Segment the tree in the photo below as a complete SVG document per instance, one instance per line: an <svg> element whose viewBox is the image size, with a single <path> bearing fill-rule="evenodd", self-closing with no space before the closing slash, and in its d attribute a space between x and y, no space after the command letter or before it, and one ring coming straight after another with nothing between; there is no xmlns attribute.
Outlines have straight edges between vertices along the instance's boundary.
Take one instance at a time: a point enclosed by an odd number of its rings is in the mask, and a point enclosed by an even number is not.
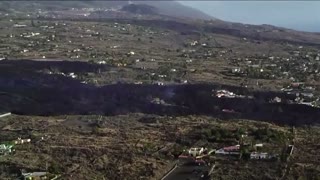
<svg viewBox="0 0 320 180"><path fill-rule="evenodd" d="M49 172L53 174L61 174L63 171L62 167L61 166L60 167L58 163L54 162L52 163L51 163L50 167L48 169Z"/></svg>

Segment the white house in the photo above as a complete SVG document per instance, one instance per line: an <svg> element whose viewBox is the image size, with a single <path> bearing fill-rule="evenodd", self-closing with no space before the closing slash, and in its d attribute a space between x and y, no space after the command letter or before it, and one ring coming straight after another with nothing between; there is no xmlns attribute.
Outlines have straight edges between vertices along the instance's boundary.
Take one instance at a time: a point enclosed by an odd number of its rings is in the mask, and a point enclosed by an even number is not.
<svg viewBox="0 0 320 180"><path fill-rule="evenodd" d="M22 27L26 27L28 25L22 24L14 24L13 27L22 28Z"/></svg>
<svg viewBox="0 0 320 180"><path fill-rule="evenodd" d="M250 159L268 159L269 157L268 153L253 152L250 154Z"/></svg>
<svg viewBox="0 0 320 180"><path fill-rule="evenodd" d="M155 82L155 84L157 84L159 86L163 86L165 84L162 82Z"/></svg>
<svg viewBox="0 0 320 180"><path fill-rule="evenodd" d="M106 61L98 61L98 64L106 64Z"/></svg>
<svg viewBox="0 0 320 180"><path fill-rule="evenodd" d="M241 71L241 69L239 68L233 68L231 69L232 73L240 73Z"/></svg>
<svg viewBox="0 0 320 180"><path fill-rule="evenodd" d="M195 157L200 155L204 152L204 148L202 147L200 148L190 148L188 151L189 155Z"/></svg>
<svg viewBox="0 0 320 180"><path fill-rule="evenodd" d="M31 141L31 139L23 139L19 138L15 141L14 142L15 144L19 144L30 143Z"/></svg>
<svg viewBox="0 0 320 180"><path fill-rule="evenodd" d="M261 143L253 145L256 147L263 147L263 144Z"/></svg>

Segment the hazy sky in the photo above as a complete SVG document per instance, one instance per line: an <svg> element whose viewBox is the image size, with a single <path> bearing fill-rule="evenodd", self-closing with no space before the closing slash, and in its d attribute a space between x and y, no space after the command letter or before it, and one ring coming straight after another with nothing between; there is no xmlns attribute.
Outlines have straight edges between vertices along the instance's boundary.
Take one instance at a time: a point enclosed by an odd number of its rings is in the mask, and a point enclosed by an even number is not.
<svg viewBox="0 0 320 180"><path fill-rule="evenodd" d="M308 31L320 32L320 1L178 1L183 4L199 9L208 14L214 17L224 20L228 21L245 23L250 24L268 24L290 28L299 30Z"/></svg>

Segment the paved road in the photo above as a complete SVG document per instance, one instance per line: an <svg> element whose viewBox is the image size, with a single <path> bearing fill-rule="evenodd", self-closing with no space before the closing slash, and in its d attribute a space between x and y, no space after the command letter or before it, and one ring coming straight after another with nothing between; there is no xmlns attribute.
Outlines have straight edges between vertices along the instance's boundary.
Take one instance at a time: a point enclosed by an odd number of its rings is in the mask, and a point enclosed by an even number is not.
<svg viewBox="0 0 320 180"><path fill-rule="evenodd" d="M177 167L174 171L169 174L163 179L166 180L193 180L206 179L201 177L208 172L210 168L211 167L202 165L200 166L192 164L184 164L186 165L181 165Z"/></svg>

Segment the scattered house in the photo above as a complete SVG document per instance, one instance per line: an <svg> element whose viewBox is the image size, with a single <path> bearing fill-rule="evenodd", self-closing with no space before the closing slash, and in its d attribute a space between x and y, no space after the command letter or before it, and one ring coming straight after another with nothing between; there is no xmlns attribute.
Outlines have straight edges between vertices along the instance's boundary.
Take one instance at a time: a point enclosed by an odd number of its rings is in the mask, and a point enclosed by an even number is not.
<svg viewBox="0 0 320 180"><path fill-rule="evenodd" d="M37 33L31 32L31 36L37 36L41 34L39 33Z"/></svg>
<svg viewBox="0 0 320 180"><path fill-rule="evenodd" d="M253 64L255 65L248 65L248 67L255 68L259 68L261 66L257 64Z"/></svg>
<svg viewBox="0 0 320 180"><path fill-rule="evenodd" d="M281 103L282 101L282 99L278 97L276 97L269 102L274 103Z"/></svg>
<svg viewBox="0 0 320 180"><path fill-rule="evenodd" d="M191 148L188 150L188 154L193 157L199 156L200 155L204 152L204 148L202 147L200 148Z"/></svg>
<svg viewBox="0 0 320 180"><path fill-rule="evenodd" d="M72 72L67 75L72 78L76 78L78 76L74 74L76 73Z"/></svg>
<svg viewBox="0 0 320 180"><path fill-rule="evenodd" d="M80 55L75 55L77 56L71 56L72 59L76 59L80 58Z"/></svg>
<svg viewBox="0 0 320 180"><path fill-rule="evenodd" d="M236 111L232 109L222 109L222 112L229 113L236 113Z"/></svg>
<svg viewBox="0 0 320 180"><path fill-rule="evenodd" d="M215 151L216 154L227 155L238 155L240 154L239 150L240 152L240 145L234 145L236 146L231 146L222 148Z"/></svg>
<svg viewBox="0 0 320 180"><path fill-rule="evenodd" d="M232 146L224 147L223 149L226 151L239 151L240 149L240 145L234 145L236 146Z"/></svg>
<svg viewBox="0 0 320 180"><path fill-rule="evenodd" d="M22 178L25 180L41 179L47 179L47 177L48 173L46 172L32 172L30 173L22 173Z"/></svg>
<svg viewBox="0 0 320 180"><path fill-rule="evenodd" d="M227 90L217 90L215 96L219 98L223 97L230 98L235 98L236 97L236 93L235 95L234 93Z"/></svg>
<svg viewBox="0 0 320 180"><path fill-rule="evenodd" d="M294 89L290 88L282 88L281 91L288 92L290 92Z"/></svg>
<svg viewBox="0 0 320 180"><path fill-rule="evenodd" d="M14 24L13 27L20 28L26 27L28 25L22 24Z"/></svg>
<svg viewBox="0 0 320 180"><path fill-rule="evenodd" d="M263 147L263 144L261 143L253 145L256 147Z"/></svg>
<svg viewBox="0 0 320 180"><path fill-rule="evenodd" d="M277 67L277 64L265 64L266 67Z"/></svg>
<svg viewBox="0 0 320 180"><path fill-rule="evenodd" d="M106 61L100 61L96 62L99 64L106 64Z"/></svg>
<svg viewBox="0 0 320 180"><path fill-rule="evenodd" d="M310 98L314 97L314 94L310 92L304 92L300 93L300 94L305 97Z"/></svg>
<svg viewBox="0 0 320 180"><path fill-rule="evenodd" d="M128 65L125 63L117 63L116 65L119 67L124 67Z"/></svg>
<svg viewBox="0 0 320 180"><path fill-rule="evenodd" d="M271 154L263 152L251 152L250 157L250 159L274 159L278 157L280 156L277 154Z"/></svg>
<svg viewBox="0 0 320 180"><path fill-rule="evenodd" d="M241 73L241 68L237 67L238 68L232 68L231 71L233 73Z"/></svg>
<svg viewBox="0 0 320 180"><path fill-rule="evenodd" d="M198 44L198 41L194 41L189 44L192 46L194 46Z"/></svg>
<svg viewBox="0 0 320 180"><path fill-rule="evenodd" d="M201 147L202 148L191 148L188 150L184 150L182 154L179 157L179 161L184 163L191 162L196 163L200 165L200 164L204 164L207 162L202 159L207 156L208 156L213 152L216 150L211 150L208 152L209 151L205 148Z"/></svg>
<svg viewBox="0 0 320 180"><path fill-rule="evenodd" d="M71 52L80 52L82 50L78 49L75 49Z"/></svg>
<svg viewBox="0 0 320 180"><path fill-rule="evenodd" d="M13 145L1 144L0 145L0 155L5 155L10 154L13 150Z"/></svg>
<svg viewBox="0 0 320 180"><path fill-rule="evenodd" d="M250 159L269 159L269 154L267 153L253 152L250 154Z"/></svg>
<svg viewBox="0 0 320 180"><path fill-rule="evenodd" d="M155 82L154 84L158 85L159 86L163 86L165 84L162 82Z"/></svg>
<svg viewBox="0 0 320 180"><path fill-rule="evenodd" d="M304 83L302 82L294 82L293 84L292 82L290 86L293 88L299 88L304 86Z"/></svg>
<svg viewBox="0 0 320 180"><path fill-rule="evenodd" d="M17 144L15 145L19 144L30 143L31 141L31 139L23 139L19 138L13 142L15 143L13 144Z"/></svg>
<svg viewBox="0 0 320 180"><path fill-rule="evenodd" d="M156 104L160 104L164 105L167 103L165 101L159 98L155 98L151 100L151 103Z"/></svg>
<svg viewBox="0 0 320 180"><path fill-rule="evenodd" d="M314 106L313 102L300 102L299 104L305 105L309 106L314 107Z"/></svg>

